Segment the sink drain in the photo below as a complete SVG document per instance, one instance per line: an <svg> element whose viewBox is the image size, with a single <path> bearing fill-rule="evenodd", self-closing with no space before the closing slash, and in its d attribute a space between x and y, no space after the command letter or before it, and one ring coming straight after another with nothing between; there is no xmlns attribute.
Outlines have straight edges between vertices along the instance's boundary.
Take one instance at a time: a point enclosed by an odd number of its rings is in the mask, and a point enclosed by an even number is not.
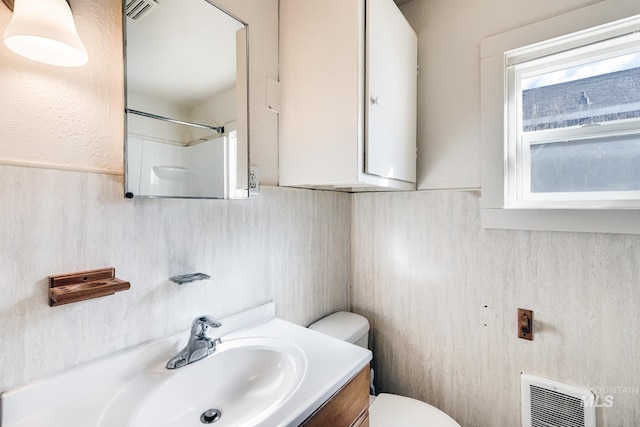
<svg viewBox="0 0 640 427"><path fill-rule="evenodd" d="M216 409L209 409L202 413L200 417L200 421L205 424L210 424L216 422L220 419L222 415L221 411L220 411Z"/></svg>

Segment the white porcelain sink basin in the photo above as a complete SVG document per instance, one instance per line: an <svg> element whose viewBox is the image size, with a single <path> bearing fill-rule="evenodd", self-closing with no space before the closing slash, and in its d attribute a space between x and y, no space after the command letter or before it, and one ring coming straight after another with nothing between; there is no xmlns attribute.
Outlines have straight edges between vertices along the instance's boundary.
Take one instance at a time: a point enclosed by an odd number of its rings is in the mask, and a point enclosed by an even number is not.
<svg viewBox="0 0 640 427"><path fill-rule="evenodd" d="M307 360L303 351L296 345L280 339L260 337L231 339L220 343L214 355L177 369L169 370L159 365L136 376L114 400L104 413L100 426L163 427L203 427L208 417L202 415L206 411L215 409L221 414L214 427L255 425L276 410L292 396L301 384L307 369Z"/></svg>
<svg viewBox="0 0 640 427"><path fill-rule="evenodd" d="M166 369L167 362L183 348L189 335L188 330L157 340L147 342L30 383L0 393L0 426L5 427L203 427L209 425L215 427L289 427L299 425L371 361L372 352L275 317L275 304L268 303L221 319L222 326L214 331L223 340L211 356L177 369ZM202 424L200 416L209 409L218 409L222 414L219 420L210 424Z"/></svg>

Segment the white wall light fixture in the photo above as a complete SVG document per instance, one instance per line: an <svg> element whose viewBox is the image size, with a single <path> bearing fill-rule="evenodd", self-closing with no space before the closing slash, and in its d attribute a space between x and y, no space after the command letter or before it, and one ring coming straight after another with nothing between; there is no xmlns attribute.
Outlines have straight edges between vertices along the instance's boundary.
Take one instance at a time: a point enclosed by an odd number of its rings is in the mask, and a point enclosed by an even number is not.
<svg viewBox="0 0 640 427"><path fill-rule="evenodd" d="M12 18L4 33L4 43L12 51L22 56L32 60L52 65L72 67L84 65L88 62L88 53L78 34L70 7L66 0L2 0L13 13Z"/></svg>

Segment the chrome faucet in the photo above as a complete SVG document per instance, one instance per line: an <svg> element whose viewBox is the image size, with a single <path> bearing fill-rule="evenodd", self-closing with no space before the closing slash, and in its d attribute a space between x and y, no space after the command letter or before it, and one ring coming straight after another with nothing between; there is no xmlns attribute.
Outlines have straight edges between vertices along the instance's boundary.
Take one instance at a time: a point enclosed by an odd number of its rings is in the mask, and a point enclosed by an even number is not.
<svg viewBox="0 0 640 427"><path fill-rule="evenodd" d="M203 315L196 318L192 322L189 340L185 348L179 352L176 356L169 360L166 366L169 369L176 369L199 360L213 353L216 349L216 345L221 343L221 338L211 338L207 336L207 331L209 327L217 328L223 325L214 318L210 316Z"/></svg>

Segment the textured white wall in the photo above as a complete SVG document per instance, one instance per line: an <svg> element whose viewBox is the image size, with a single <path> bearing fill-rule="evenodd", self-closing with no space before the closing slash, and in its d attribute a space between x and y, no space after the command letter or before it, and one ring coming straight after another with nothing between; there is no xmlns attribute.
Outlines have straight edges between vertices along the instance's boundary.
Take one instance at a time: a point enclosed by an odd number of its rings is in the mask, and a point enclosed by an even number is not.
<svg viewBox="0 0 640 427"><path fill-rule="evenodd" d="M628 391L613 391L613 407L597 409L598 427L640 426L640 371L637 364L640 359L640 284L640 236L633 235L485 230L480 227L478 192L443 191L394 194L361 194L353 196L353 310L369 318L372 324L372 339L378 391L402 394L425 400L450 414L464 427L519 427L520 407L519 375L522 371L594 390L603 400L611 387L626 387ZM517 311L519 307L534 310L534 341L517 339Z"/></svg>
<svg viewBox="0 0 640 427"><path fill-rule="evenodd" d="M464 188L480 188L480 42L483 38L513 29L591 4L598 0L544 0L536 1L514 0L487 0L479 1L457 0L412 0L401 9L418 34L419 60L420 73L418 79L418 189Z"/></svg>
<svg viewBox="0 0 640 427"><path fill-rule="evenodd" d="M0 109L3 113L3 124L0 128L0 162L25 162L46 163L69 168L85 168L122 173L123 109L122 47L121 39L120 1L72 1L72 8L79 33L88 51L89 63L83 67L75 68L54 67L25 59L8 50L4 45L0 43ZM12 14L4 5L0 5L0 29L4 30Z"/></svg>

